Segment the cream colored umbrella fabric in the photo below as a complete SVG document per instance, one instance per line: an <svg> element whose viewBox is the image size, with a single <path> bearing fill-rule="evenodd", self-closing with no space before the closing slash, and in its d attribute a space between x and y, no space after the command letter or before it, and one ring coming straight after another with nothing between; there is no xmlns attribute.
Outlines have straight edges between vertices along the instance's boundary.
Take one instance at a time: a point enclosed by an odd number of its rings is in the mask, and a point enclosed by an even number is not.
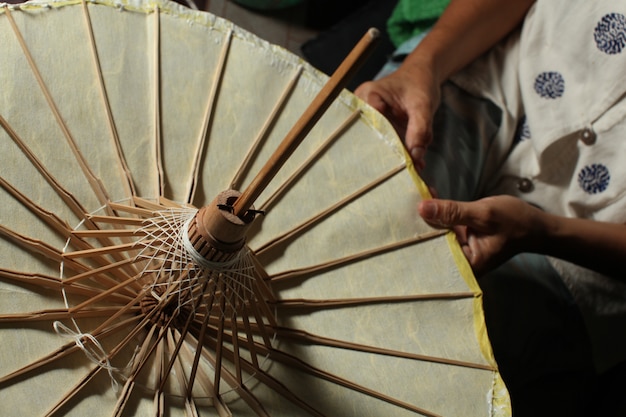
<svg viewBox="0 0 626 417"><path fill-rule="evenodd" d="M71 0L0 8L0 159L0 253L0 409L2 415L270 416L509 416L509 398L492 356L481 310L481 293L451 233L433 230L415 215L416 202L428 195L390 125L379 115L344 90L255 203L260 213L246 232L247 243L226 259L210 260L196 250L192 230L197 213L223 191L245 189L328 78L294 56L217 17L167 2L82 2Z"/></svg>

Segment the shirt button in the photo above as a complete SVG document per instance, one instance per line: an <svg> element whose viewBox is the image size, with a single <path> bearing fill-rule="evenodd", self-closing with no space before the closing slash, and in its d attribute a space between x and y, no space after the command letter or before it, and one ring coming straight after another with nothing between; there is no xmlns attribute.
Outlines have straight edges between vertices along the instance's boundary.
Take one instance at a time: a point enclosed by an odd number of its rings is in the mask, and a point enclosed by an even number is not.
<svg viewBox="0 0 626 417"><path fill-rule="evenodd" d="M596 135L594 131L590 128L585 128L580 131L580 139L584 144L589 146L594 144L596 140Z"/></svg>
<svg viewBox="0 0 626 417"><path fill-rule="evenodd" d="M526 178L522 178L517 181L517 188L520 192L525 193L531 192L534 188L534 184L533 183L530 179Z"/></svg>

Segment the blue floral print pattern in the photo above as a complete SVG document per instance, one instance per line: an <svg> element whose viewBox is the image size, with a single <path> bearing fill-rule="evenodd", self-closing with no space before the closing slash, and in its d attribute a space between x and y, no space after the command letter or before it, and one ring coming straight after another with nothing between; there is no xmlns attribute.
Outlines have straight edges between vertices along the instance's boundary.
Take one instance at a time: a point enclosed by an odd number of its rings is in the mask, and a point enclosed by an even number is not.
<svg viewBox="0 0 626 417"><path fill-rule="evenodd" d="M535 80L534 89L541 97L546 98L555 99L561 97L565 90L565 81L562 75L557 72L550 71L539 74Z"/></svg>
<svg viewBox="0 0 626 417"><path fill-rule="evenodd" d="M594 31L594 38L598 49L608 54L619 54L626 46L626 18L623 14L617 13L611 13L604 16L598 23Z"/></svg>
<svg viewBox="0 0 626 417"><path fill-rule="evenodd" d="M608 168L602 164L593 164L586 166L579 172L578 179L579 184L582 189L589 194L595 194L600 193L606 190L610 181L610 174Z"/></svg>

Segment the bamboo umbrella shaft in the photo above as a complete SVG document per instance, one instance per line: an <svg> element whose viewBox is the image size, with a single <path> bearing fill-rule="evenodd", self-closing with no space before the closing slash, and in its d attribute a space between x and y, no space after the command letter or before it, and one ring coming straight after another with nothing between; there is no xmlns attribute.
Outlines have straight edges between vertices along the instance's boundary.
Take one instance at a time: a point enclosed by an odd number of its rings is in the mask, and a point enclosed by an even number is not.
<svg viewBox="0 0 626 417"><path fill-rule="evenodd" d="M254 202L269 184L273 178L310 131L368 56L374 47L379 36L379 31L371 27L333 74L283 140L272 156L234 204L234 214L239 217L243 216L247 210L251 208Z"/></svg>

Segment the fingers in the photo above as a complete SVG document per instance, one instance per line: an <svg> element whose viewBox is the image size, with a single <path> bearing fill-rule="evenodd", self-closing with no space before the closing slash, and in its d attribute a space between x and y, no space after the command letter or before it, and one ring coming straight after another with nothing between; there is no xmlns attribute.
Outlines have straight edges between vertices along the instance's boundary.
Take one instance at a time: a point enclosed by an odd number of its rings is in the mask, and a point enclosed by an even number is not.
<svg viewBox="0 0 626 417"><path fill-rule="evenodd" d="M465 203L446 200L427 200L420 203L418 210L421 216L430 224L436 227L440 227L453 228L460 246L473 271L478 275L482 274L487 268L487 264L492 252L491 248L487 247L485 241L477 236L474 230L466 225L474 223L472 210L472 206Z"/></svg>
<svg viewBox="0 0 626 417"><path fill-rule="evenodd" d="M389 77L387 79L364 83L355 90L355 94L366 102L386 117L397 132L403 138L406 148L419 172L425 167L424 157L427 149L432 140L432 130L431 125L432 111L431 107L432 99L418 88L409 89L405 81Z"/></svg>

